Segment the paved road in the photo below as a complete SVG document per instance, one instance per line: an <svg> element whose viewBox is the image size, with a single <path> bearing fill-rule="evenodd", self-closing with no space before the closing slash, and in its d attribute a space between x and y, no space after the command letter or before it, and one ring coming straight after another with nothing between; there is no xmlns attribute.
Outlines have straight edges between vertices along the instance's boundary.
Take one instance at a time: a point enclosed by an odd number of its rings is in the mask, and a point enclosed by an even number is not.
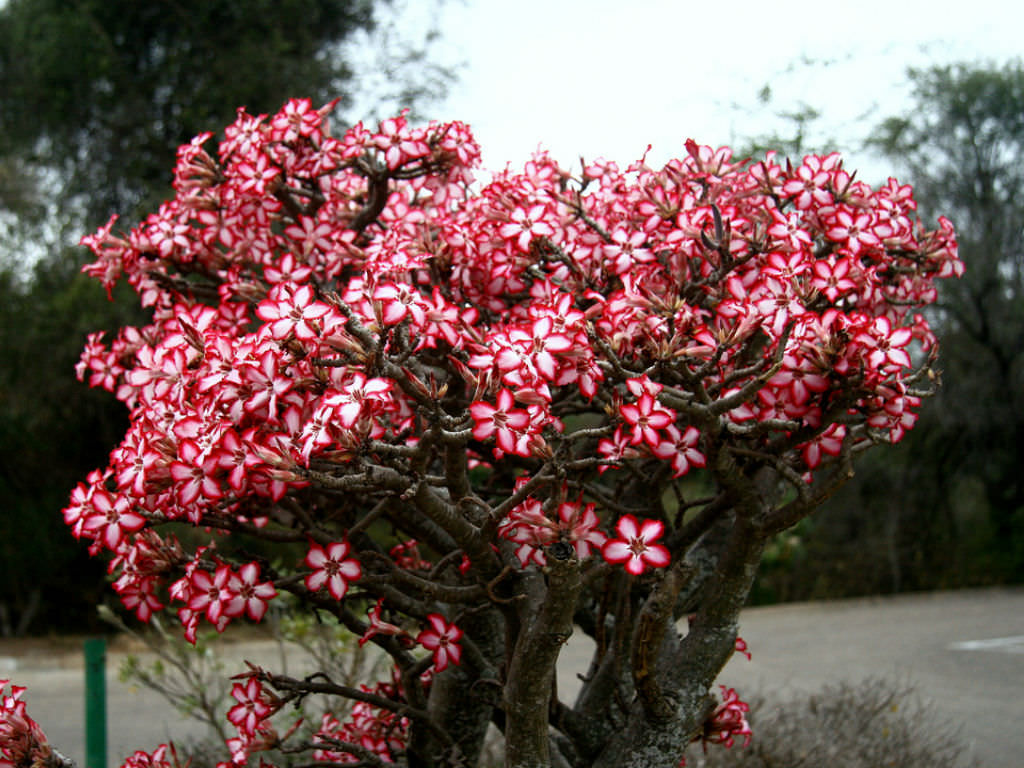
<svg viewBox="0 0 1024 768"><path fill-rule="evenodd" d="M913 685L922 698L933 705L937 714L959 725L981 768L1020 768L1024 763L1019 731L1024 717L1024 589L997 589L791 605L747 609L740 628L753 653L753 661L734 656L721 679L744 693L784 694L817 691L825 684L884 676ZM0 676L26 686L29 714L39 721L53 744L83 765L83 673L79 656L58 654L5 657L0 647ZM111 655L108 678L110 766L116 766L137 747L151 749L166 739L202 735L203 728L185 720L150 691L135 691L117 681L118 654ZM585 670L590 648L585 638L574 637L565 649L558 687L568 697L578 688L577 673ZM276 650L267 643L232 644L231 655L272 665Z"/></svg>
<svg viewBox="0 0 1024 768"><path fill-rule="evenodd" d="M1020 729L1024 719L1024 589L957 592L759 608L745 611L740 630L753 652L753 662L735 655L723 673L722 682L768 694L819 690L825 683L854 682L880 676L911 684L940 717L960 726L973 756L982 768L1022 768L1024 760Z"/></svg>

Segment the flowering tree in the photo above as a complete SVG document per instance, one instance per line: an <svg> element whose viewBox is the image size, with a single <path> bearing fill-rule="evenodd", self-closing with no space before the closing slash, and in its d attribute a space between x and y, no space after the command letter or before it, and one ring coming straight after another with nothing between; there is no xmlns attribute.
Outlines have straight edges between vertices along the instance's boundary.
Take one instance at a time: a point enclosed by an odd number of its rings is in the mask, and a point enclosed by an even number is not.
<svg viewBox="0 0 1024 768"><path fill-rule="evenodd" d="M472 176L480 154L466 124L410 126L402 116L332 136L324 109L296 99L272 117L239 113L214 152L207 133L178 150L174 198L124 237L113 234L114 219L85 241L97 258L86 270L110 286L123 274L153 313L153 324L89 338L78 373L126 403L133 422L107 467L76 488L63 515L95 554L110 552L115 591L140 620L171 606L190 639L204 621L223 631L232 621L258 621L282 592L337 620L394 662L391 678L352 689L322 675L297 679L255 666L243 671L232 693L233 762L242 766L274 746L322 763L476 765L489 724L499 727L509 766L675 766L692 739L729 744L749 733L737 692L709 693L729 655L747 648L737 636L737 620L767 540L807 515L851 474L854 456L875 443L900 441L930 383L936 343L919 308L935 299L934 279L961 273L951 224L929 232L914 220L911 190L893 180L876 190L852 178L836 155L806 157L801 164L732 162L729 152L686 143L686 155L659 170L594 161L575 177L544 154L483 184ZM26 766L34 754L53 755L14 693L6 699L0 762ZM562 701L554 685L560 647L575 630L594 638L594 655L575 702ZM296 728L285 704L321 694L353 699L352 715ZM161 526L188 523L208 531L210 543L191 552ZM129 759L129 765L168 765L164 747ZM272 562L245 549L255 538L284 553Z"/></svg>

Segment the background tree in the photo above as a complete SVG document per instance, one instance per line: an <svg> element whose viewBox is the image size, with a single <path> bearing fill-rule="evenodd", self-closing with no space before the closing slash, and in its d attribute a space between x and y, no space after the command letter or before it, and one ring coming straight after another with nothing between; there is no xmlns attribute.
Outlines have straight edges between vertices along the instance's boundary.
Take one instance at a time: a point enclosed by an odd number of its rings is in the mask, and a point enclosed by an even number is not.
<svg viewBox="0 0 1024 768"><path fill-rule="evenodd" d="M923 220L932 221L941 212L956 224L965 271L963 280L941 283L938 303L930 310L941 345L943 388L922 409L919 423L905 441L883 459L869 455L855 478L798 532L800 536L777 542L764 569L758 593L761 599L795 599L1012 582L1024 579L1024 335L1024 69L1019 61L1000 65L961 64L909 71L913 102L905 114L888 118L874 130L867 147L889 160L913 186Z"/></svg>
<svg viewBox="0 0 1024 768"><path fill-rule="evenodd" d="M374 28L376 3L369 0L185 0L173 3L106 2L102 0L11 0L0 15L0 131L8 150L59 172L64 184L60 197L75 201L91 218L148 210L167 196L167 158L202 126L227 124L234 104L243 104L253 112L274 110L297 87L321 101L340 96L343 106L349 102L354 64L342 47L347 38ZM405 71L406 96L421 97L423 80Z"/></svg>
<svg viewBox="0 0 1024 768"><path fill-rule="evenodd" d="M825 147L837 146L835 140L821 135L815 127L822 115L820 110L811 105L801 101L793 107L776 112L774 117L782 121L786 128L754 136L743 137L736 146L737 155L747 157L762 157L766 151L773 151L783 157L788 157L795 161L799 160L806 154L820 152ZM773 93L771 85L767 84L758 92L756 100L759 112L771 105L773 100ZM746 109L749 117L753 118L752 110ZM733 104L733 109L741 109L739 104ZM819 66L828 66L826 64L815 62Z"/></svg>
<svg viewBox="0 0 1024 768"><path fill-rule="evenodd" d="M352 76L365 64L357 43L368 49L392 51L390 77L401 92L360 93L361 105L399 96L415 107L444 89L449 73L429 61L429 46L437 30L425 29L417 40L397 34L391 3L365 0L268 1L186 0L169 4L87 0L10 0L0 11L0 311L3 315L0 350L0 487L6 503L0 524L0 633L82 628L95 621L91 610L102 575L95 565L85 565L82 550L52 522L74 480L102 463L127 424L124 410L78 386L72 375L86 331L144 322L145 313L118 290L112 305L95 281L75 275L87 252L75 246L85 219L105 219L116 212L126 225L172 193L169 164L178 146L204 127L229 123L238 104L253 110L276 110L289 94L299 91L348 104L354 91L368 86Z"/></svg>
<svg viewBox="0 0 1024 768"><path fill-rule="evenodd" d="M77 263L46 260L36 266L27 280L10 270L0 271L0 438L0 493L5 501L0 522L0 635L87 627L96 622L94 607L102 595L103 571L61 528L54 516L81 473L105 457L126 425L125 413L78 387L72 373L80 340L99 323L136 322L145 317L118 292L119 302L112 304L78 271Z"/></svg>
<svg viewBox="0 0 1024 768"><path fill-rule="evenodd" d="M932 536L950 561L948 580L964 584L1024 580L1024 357L1024 68L1019 61L1000 66L961 65L910 71L916 107L905 117L890 118L878 128L871 142L915 184L921 212L928 218L943 212L955 221L966 270L962 283L942 286L935 316L944 351L944 389L924 413L897 480L913 479L910 514L901 533L903 542L913 538L913 530L941 530ZM941 522L919 528L919 524L933 515Z"/></svg>

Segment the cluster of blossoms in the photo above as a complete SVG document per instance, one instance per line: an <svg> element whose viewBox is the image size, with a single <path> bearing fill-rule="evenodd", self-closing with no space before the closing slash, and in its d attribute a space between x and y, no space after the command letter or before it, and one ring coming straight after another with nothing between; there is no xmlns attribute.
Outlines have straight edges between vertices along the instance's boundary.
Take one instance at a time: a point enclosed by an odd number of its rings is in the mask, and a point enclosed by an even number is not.
<svg viewBox="0 0 1024 768"><path fill-rule="evenodd" d="M718 744L732 748L738 736L743 738L743 746L749 746L753 734L746 717L750 705L740 700L734 689L720 684L721 701L704 725L703 731L696 737L695 741L700 741L706 751L708 744ZM679 768L686 768L688 762L684 756L679 763Z"/></svg>
<svg viewBox="0 0 1024 768"><path fill-rule="evenodd" d="M191 563L185 566L185 576L170 585L169 596L185 604L177 613L185 629L185 637L194 644L200 618L204 617L221 632L230 620L244 615L255 622L261 620L266 613L270 600L277 596L277 591L271 583L259 581L260 565L251 562L243 565L236 572L227 564L215 560L212 570L202 567L203 551L199 550Z"/></svg>
<svg viewBox="0 0 1024 768"><path fill-rule="evenodd" d="M312 738L318 747L313 753L314 760L325 762L357 762L360 756L372 755L384 763L393 762L393 755L401 753L405 747L405 733L409 722L392 712L376 708L367 702L359 701L354 704L347 720L343 723L331 714L323 714L320 728ZM389 684L378 683L374 688L363 686L362 691L382 697L394 695L394 687Z"/></svg>
<svg viewBox="0 0 1024 768"><path fill-rule="evenodd" d="M876 442L897 442L914 423L936 345L921 308L935 299L934 280L961 274L950 222L931 232L915 220L911 189L892 180L877 189L853 178L836 155L736 163L728 151L685 143L685 155L659 169L593 161L575 176L540 152L519 173L509 169L477 182L478 149L466 124L407 125L405 115L332 135L326 108L295 99L274 116L239 114L214 151L207 133L180 148L174 175L175 197L126 234L114 234L115 219L82 241L96 257L84 270L110 287L123 276L154 315L151 324L88 337L77 375L112 393L131 410L131 426L109 463L74 490L64 519L94 553L109 552L114 585L126 607L146 621L173 599L189 639L204 618L219 630L244 617L258 622L281 591L337 616L352 632L390 654L403 683L362 698L356 725L323 720L315 760L398 759L418 721L396 715L406 707L424 710L432 679L471 658L474 673L493 682L502 664L486 665L472 629L473 615L517 604L534 569L585 568L587 590L604 583L623 597L591 600L603 612L648 599L660 575L681 564L706 531L730 514L765 537L806 515L847 473L852 455ZM276 707L270 689L285 683L268 673L235 686L236 762L244 762ZM791 488L797 501L753 511L746 488L763 468ZM158 527L182 522L206 529L213 541L191 554ZM285 547L283 565L255 560L233 543L240 534ZM728 696L716 731L724 743L745 733L739 707ZM396 535L421 542L393 547Z"/></svg>
<svg viewBox="0 0 1024 768"><path fill-rule="evenodd" d="M41 768L59 768L66 763L65 759L53 750L39 726L26 712L26 705L22 698L26 688L11 684L5 679L0 679L0 768L26 768L37 766Z"/></svg>
<svg viewBox="0 0 1024 768"><path fill-rule="evenodd" d="M523 502L512 509L499 527L498 533L504 539L517 544L515 555L523 566L532 563L541 566L546 564L545 548L557 541L568 543L573 547L577 558L584 561L595 549L600 552L608 537L599 529L600 523L593 503L574 502L567 500L559 504L553 516L549 518L541 501L533 496L528 496ZM525 485L525 479L520 479L516 487L521 488Z"/></svg>
<svg viewBox="0 0 1024 768"><path fill-rule="evenodd" d="M720 685L722 700L706 725L704 740L708 743L718 743L730 747L734 744L736 738L741 736L744 740L744 745L748 745L752 737L752 733L745 714L749 711L749 706L740 699L735 689Z"/></svg>
<svg viewBox="0 0 1024 768"><path fill-rule="evenodd" d="M122 768L187 768L192 761L186 760L183 765L173 744L161 744L150 753L138 749L123 762Z"/></svg>
<svg viewBox="0 0 1024 768"><path fill-rule="evenodd" d="M748 746L754 736L746 716L749 711L749 705L740 699L735 689L720 684L720 702L704 723L702 729L693 739L701 743L706 753L708 744L719 744L729 748L735 744L737 737L742 737L744 746ZM751 660L752 656L744 639L737 635L734 646L734 652ZM679 768L684 768L688 764L684 756L679 763Z"/></svg>

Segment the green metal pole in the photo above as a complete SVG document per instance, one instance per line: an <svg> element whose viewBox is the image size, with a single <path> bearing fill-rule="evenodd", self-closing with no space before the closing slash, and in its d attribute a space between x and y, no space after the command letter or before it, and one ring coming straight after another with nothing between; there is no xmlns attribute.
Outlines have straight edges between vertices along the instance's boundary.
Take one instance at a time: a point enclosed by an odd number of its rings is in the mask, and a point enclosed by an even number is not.
<svg viewBox="0 0 1024 768"><path fill-rule="evenodd" d="M105 674L106 654L106 640L102 638L86 639L84 644L85 664L86 768L107 768L106 678Z"/></svg>

